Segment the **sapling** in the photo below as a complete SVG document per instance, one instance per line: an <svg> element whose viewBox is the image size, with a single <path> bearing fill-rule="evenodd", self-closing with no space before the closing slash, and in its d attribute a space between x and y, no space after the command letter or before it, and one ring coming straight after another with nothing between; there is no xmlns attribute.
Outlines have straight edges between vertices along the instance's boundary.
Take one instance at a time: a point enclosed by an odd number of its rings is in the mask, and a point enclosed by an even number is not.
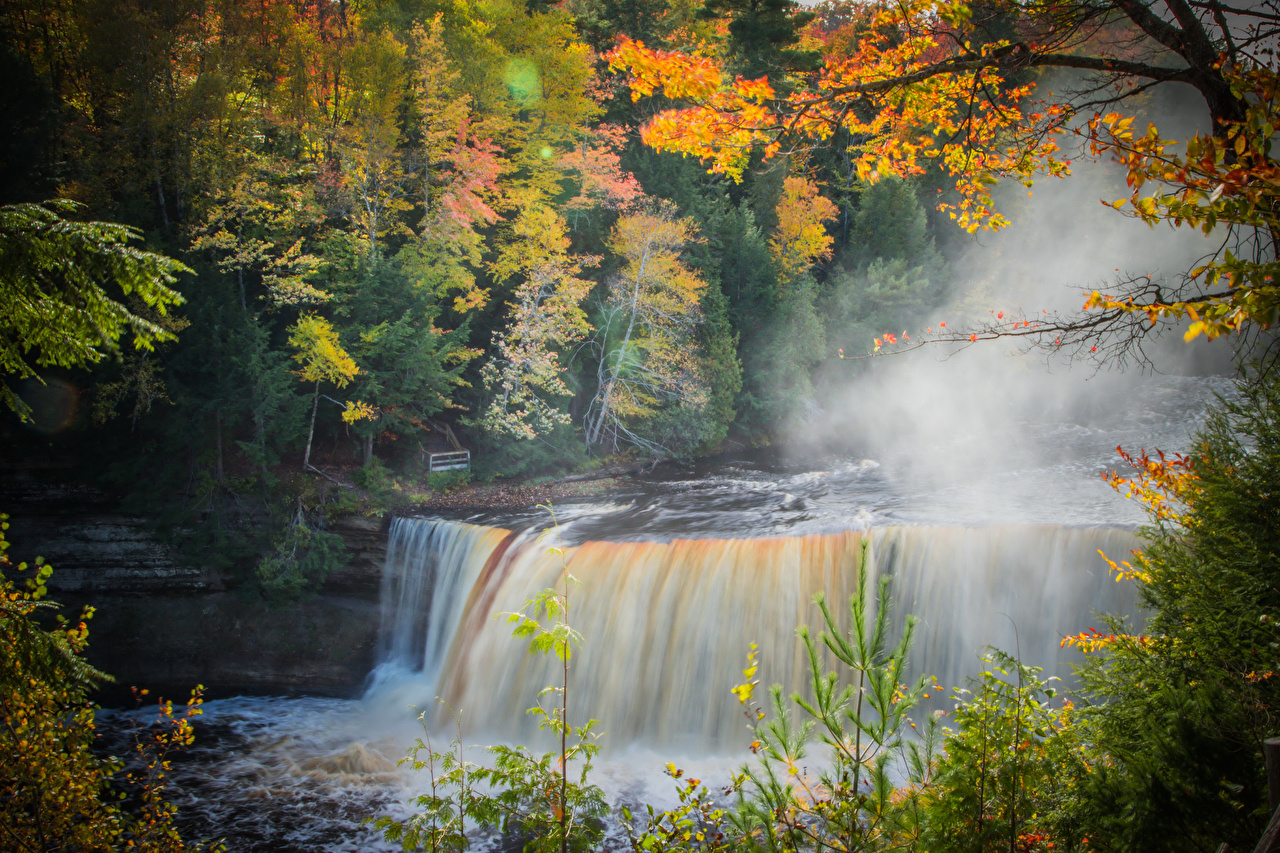
<svg viewBox="0 0 1280 853"><path fill-rule="evenodd" d="M429 790L411 802L420 810L403 822L384 815L371 822L388 841L401 844L403 850L436 853L463 851L470 845L466 835L468 814L478 825L486 812L483 799L476 796L473 786L472 775L476 765L464 760L460 721L454 713L456 735L445 752L436 752L433 746L425 712L420 712L417 718L424 732L398 764L427 774Z"/></svg>
<svg viewBox="0 0 1280 853"><path fill-rule="evenodd" d="M576 727L568 718L569 678L574 647L581 645L582 636L569 625L570 593L579 583L569 574L565 549L551 546L547 552L560 557L560 585L538 592L518 611L503 614L513 626L512 636L527 641L530 654L553 655L560 662L559 683L540 690L537 704L527 712L539 718L539 727L559 740L559 749L538 756L525 746L494 745L486 749L493 758L492 766L475 765L462 760L461 730L447 753L433 752L428 735L418 741L406 760L417 770L427 770L431 791L414 802L424 810L403 823L383 816L375 822L389 840L400 842L405 850L456 851L467 849L466 821L469 816L477 830L495 829L527 839L524 849L533 853L560 853L594 849L603 834L603 818L607 812L603 790L587 781L597 751L594 719ZM541 700L548 696L559 698L548 709ZM580 765L571 778L570 765L576 761ZM425 761L418 759L422 749L428 754ZM435 775L438 763L443 775Z"/></svg>
<svg viewBox="0 0 1280 853"><path fill-rule="evenodd" d="M868 587L868 545L864 540L859 554L857 588L850 601L850 631L843 631L822 594L814 598L823 616L823 626L816 638L806 626L797 630L807 653L812 698L793 693L789 702L778 684L770 688L771 716L754 704L756 664L753 646L744 675L748 682L733 689L746 714L757 762L743 767L725 791L738 795L733 809L720 810L703 789L683 782L680 808L650 815L644 832L632 835L634 847L647 851L767 850L772 851L861 851L908 847L920 836L921 798L935 763L939 736L936 718L927 718L919 741L904 736L915 725L907 716L926 690L924 676L908 686L902 682L916 621L910 618L896 646L888 650L889 578L879 583L879 606L873 617ZM806 765L814 732L827 751L819 760L824 769L815 772ZM906 786L896 788L889 771L896 762L906 769ZM822 649L846 668L842 674L827 670ZM804 715L797 721L793 705Z"/></svg>
<svg viewBox="0 0 1280 853"><path fill-rule="evenodd" d="M560 664L560 683L540 690L538 703L527 711L539 719L539 727L559 738L559 751L537 756L526 747L499 745L488 748L496 760L492 767L479 769L474 775L494 788L493 803L499 816L498 824L505 832L518 831L530 838L524 849L544 853L592 849L603 833L602 819L608 811L602 789L587 782L593 760L599 750L594 732L598 721L593 719L574 727L568 715L570 669L574 646L581 646L582 636L569 625L571 591L579 582L569 573L565 549L553 545L547 551L561 559L560 587L544 589L525 602L522 610L505 614L516 638L527 640L530 654L555 656ZM570 778L570 763L581 762L576 780ZM541 701L546 695L559 698L549 709ZM554 509L547 507L555 529Z"/></svg>

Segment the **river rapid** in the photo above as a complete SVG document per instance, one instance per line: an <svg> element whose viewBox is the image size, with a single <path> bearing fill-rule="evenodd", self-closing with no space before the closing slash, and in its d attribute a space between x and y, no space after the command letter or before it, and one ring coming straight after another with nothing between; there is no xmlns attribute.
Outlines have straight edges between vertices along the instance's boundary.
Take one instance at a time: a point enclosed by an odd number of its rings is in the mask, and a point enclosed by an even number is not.
<svg viewBox="0 0 1280 853"><path fill-rule="evenodd" d="M1116 446L1184 451L1215 393L1231 393L1226 380L1162 377L1146 382L1121 405L1101 405L1084 414L1055 411L945 431L927 447L822 435L783 451L744 452L556 508L393 520L382 589L379 662L359 700L242 698L208 702L197 726L197 745L173 766L171 793L188 837L225 837L229 851L395 851L362 821L376 814L404 817L425 779L396 765L422 730L416 707L439 749L459 732L464 743L538 742L533 719L523 712L555 677L548 662L528 658L497 613L515 610L535 591L553 584L565 566L581 583L572 603L573 624L586 639L571 676L571 718L599 718L604 751L596 778L616 805L671 805L675 797L661 770L671 760L708 780L722 779L746 758L747 731L729 687L739 680L749 644L760 646L762 682L803 688L803 659L794 628L816 622L815 592L843 603L855 587L860 549L867 546L869 575L892 578L891 622L900 627L909 612L922 619L911 666L952 688L977 671L982 647L997 646L1067 678L1073 658L1058 645L1062 636L1097 624L1097 612L1135 612L1133 590L1114 581L1097 551L1122 559L1135 544L1142 508L1120 499L1099 475L1117 466ZM104 729L115 738L148 721L145 713L103 712ZM615 822L608 846L621 848L624 840Z"/></svg>

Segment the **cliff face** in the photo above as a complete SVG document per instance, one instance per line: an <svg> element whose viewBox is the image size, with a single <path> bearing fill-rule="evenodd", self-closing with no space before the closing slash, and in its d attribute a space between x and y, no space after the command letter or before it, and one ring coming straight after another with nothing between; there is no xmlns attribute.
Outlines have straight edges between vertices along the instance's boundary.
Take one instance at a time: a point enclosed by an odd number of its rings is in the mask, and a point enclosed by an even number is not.
<svg viewBox="0 0 1280 853"><path fill-rule="evenodd" d="M55 465L0 470L0 510L11 515L8 537L15 562L41 555L54 567L49 596L76 614L86 604L97 608L90 625L89 662L116 678L101 691L104 704L128 701L130 686L144 687L167 698L183 699L197 683L205 685L207 698L240 694L357 696L374 662L378 624L378 595L386 542L386 525L383 519L347 518L331 528L348 544L348 563L328 578L317 596L291 605L270 605L254 594L232 588L227 579L209 568L187 565L178 554L155 538L145 520L117 514L105 496L77 483Z"/></svg>

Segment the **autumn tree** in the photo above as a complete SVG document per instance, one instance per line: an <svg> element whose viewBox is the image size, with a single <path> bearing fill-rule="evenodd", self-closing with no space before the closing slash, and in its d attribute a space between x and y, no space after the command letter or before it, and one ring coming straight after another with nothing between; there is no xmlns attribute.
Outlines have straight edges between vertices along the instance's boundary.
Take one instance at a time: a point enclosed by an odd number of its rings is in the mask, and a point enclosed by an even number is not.
<svg viewBox="0 0 1280 853"><path fill-rule="evenodd" d="M626 130L618 125L601 124L583 136L573 151L561 157L560 165L573 179L578 191L565 207L576 228L580 218L588 219L598 211L621 211L638 202L644 193L635 178L622 167L619 154L625 146Z"/></svg>
<svg viewBox="0 0 1280 853"><path fill-rule="evenodd" d="M406 160L399 120L399 109L406 95L404 47L389 32L361 34L348 56L348 68L352 118L338 133L337 150L342 159L345 179L350 196L348 203L351 217L364 232L369 258L374 259L378 253L379 239L405 228L399 218L412 207L408 199L413 168Z"/></svg>
<svg viewBox="0 0 1280 853"><path fill-rule="evenodd" d="M699 297L706 284L679 259L681 251L694 237L690 225L661 210L622 216L615 227L608 246L622 261L620 272L610 284L596 341L599 353L597 391L583 422L588 445L616 449L627 444L661 452L665 445L644 435L643 422L667 411L678 409L697 411L705 407L706 394L693 333L702 320Z"/></svg>
<svg viewBox="0 0 1280 853"><path fill-rule="evenodd" d="M323 302L329 296L308 281L322 262L307 243L321 218L315 197L311 174L314 170L271 155L249 151L233 184L212 198L200 225L196 228L191 249L212 253L218 269L235 276L241 308L248 311L250 286L260 287L268 306L302 305Z"/></svg>
<svg viewBox="0 0 1280 853"><path fill-rule="evenodd" d="M484 229L502 219L496 208L506 197L498 182L504 166L500 150L488 140L477 137L472 127L465 121L458 126L450 147L439 153L434 172L434 194L426 188L424 197L431 199L422 219L416 240L408 241L398 258L415 280L442 301L452 297L452 311L460 317L483 306L488 302L489 291L477 283L476 272L481 268L485 245Z"/></svg>
<svg viewBox="0 0 1280 853"><path fill-rule="evenodd" d="M302 466L304 470L310 468L310 456L322 382L329 382L340 388L345 387L360 371L353 359L341 345L336 331L328 320L314 314L303 314L289 332L289 344L298 351L293 357L301 366L297 374L302 381L314 384L312 411ZM344 414L359 418L365 411L357 406L344 405Z"/></svg>
<svg viewBox="0 0 1280 853"><path fill-rule="evenodd" d="M836 217L837 210L833 202L820 195L814 182L802 177L787 177L783 182L783 191L775 210L777 226L768 243L778 281L774 320L763 336L759 351L751 356L759 395L768 418L775 427L783 424L813 400L812 369L825 355L825 327L817 312L818 285L812 273L814 265L830 257L833 240L824 223Z"/></svg>
<svg viewBox="0 0 1280 853"><path fill-rule="evenodd" d="M598 259L571 255L564 220L548 207L536 206L522 212L513 225L518 240L508 244L493 264L493 273L501 280L517 280L509 304L509 323L498 339L494 356L481 371L486 390L492 397L480 422L489 433L531 439L549 432L557 425L569 424L569 417L560 404L572 395L562 376L566 368L559 353L588 334L590 328L582 305L593 283L578 277L586 266L594 265Z"/></svg>
<svg viewBox="0 0 1280 853"><path fill-rule="evenodd" d="M831 257L833 239L824 227L824 222L834 219L837 213L835 205L820 194L816 185L803 177L787 177L784 182L784 193L776 208L778 227L768 244L784 281L794 282L809 272L814 263Z"/></svg>
<svg viewBox="0 0 1280 853"><path fill-rule="evenodd" d="M409 277L440 300L453 299L451 309L459 319L488 302L489 291L477 283L476 272L481 266L485 243L482 230L500 220L497 208L503 206L504 193L498 181L507 165L500 148L480 132L472 95L466 91L462 74L446 43L444 14L440 12L425 26L418 24L409 32L414 54L413 102L420 134L415 156L421 160L420 193L422 214L415 238L406 244L398 257Z"/></svg>
<svg viewBox="0 0 1280 853"><path fill-rule="evenodd" d="M443 34L443 14L436 14L425 27L420 22L409 32L414 54L414 75L412 90L421 128L422 170L422 202L425 217L430 218L433 205L433 184L435 168L452 145L471 113L470 97L460 89L460 74L449 57Z"/></svg>
<svg viewBox="0 0 1280 853"><path fill-rule="evenodd" d="M1125 467L1108 478L1119 493L1144 503L1149 521L1138 552L1106 555L1117 581L1135 585L1142 612L1140 618L1105 617L1101 624L1062 641L1087 653L1078 673L1084 698L1076 728L1089 763L1062 766L1072 793L1054 818L1063 841L1084 836L1101 849L1155 850L1152 839L1162 834L1161 850L1191 851L1225 843L1238 850L1256 844L1274 811L1270 805L1263 742L1274 735L1280 700L1280 630L1275 617L1280 597L1273 580L1279 568L1274 532L1280 522L1280 383L1273 373L1245 375L1230 397L1213 406L1185 456L1142 452L1124 455Z"/></svg>
<svg viewBox="0 0 1280 853"><path fill-rule="evenodd" d="M1269 59L1280 30L1280 16L1267 6L1254 10L1180 0L1109 0L1103 3L975 4L959 1L868 4L826 33L826 63L792 91L780 92L765 79L729 78L711 59L660 52L623 37L609 57L614 67L628 69L637 96L661 92L681 105L658 113L643 131L650 145L706 158L714 169L739 176L756 146L770 155L800 141L852 139L859 178L920 175L929 163L939 163L953 179L956 192L941 208L966 229L999 228L1006 222L993 206L992 188L1000 178L1028 183L1040 175L1066 176L1070 171L1063 145L1081 145L1093 156L1113 156L1126 167L1131 194L1113 205L1152 224L1162 222L1224 236L1222 248L1207 261L1170 282L1144 276L1116 282L1112 292L1095 294L1086 305L1093 313L1046 322L1011 316L977 331L977 337L1016 335L1121 357L1136 352L1151 329L1189 318L1188 335L1214 335L1270 325L1280 302L1273 285L1277 221L1270 139L1274 132L1277 78ZM1213 126L1180 145L1135 121L1140 94L1165 84L1187 84L1199 92ZM1076 76L1044 95L1036 75L1051 68Z"/></svg>
<svg viewBox="0 0 1280 853"><path fill-rule="evenodd" d="M7 850L24 851L127 849L160 853L216 848L184 844L175 825L176 808L165 799L165 774L173 753L194 740L189 717L200 714L199 692L194 693L186 715L174 714L172 703L161 703L155 731L139 734L131 757L138 766L128 770L121 759L100 754L91 692L110 677L87 664L85 656L93 607L72 618L55 614L59 606L46 598L52 568L38 558L33 566L12 563L7 554L8 516L0 513L0 624L0 746L6 758L0 769L0 835ZM136 810L130 810L121 800L126 792L134 796Z"/></svg>
<svg viewBox="0 0 1280 853"><path fill-rule="evenodd" d="M594 59L589 48L577 38L571 17L564 10L531 11L525 3L514 0L497 0L485 6L484 15L488 30L485 62L475 63L467 88L473 95L475 109L486 116L480 131L502 149L511 167L506 182L511 192L544 202L560 195L563 174L556 164L560 156L574 147L585 124L597 115L600 109L588 90Z"/></svg>

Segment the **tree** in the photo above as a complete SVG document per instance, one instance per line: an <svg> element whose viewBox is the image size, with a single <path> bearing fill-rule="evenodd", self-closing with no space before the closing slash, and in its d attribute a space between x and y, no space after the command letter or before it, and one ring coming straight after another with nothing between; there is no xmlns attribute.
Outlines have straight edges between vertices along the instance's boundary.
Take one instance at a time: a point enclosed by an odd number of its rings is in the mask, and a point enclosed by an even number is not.
<svg viewBox="0 0 1280 853"><path fill-rule="evenodd" d="M838 211L834 204L818 193L818 186L803 177L789 177L784 180L784 193L776 208L778 227L769 245L781 275L785 280L792 282L807 274L815 262L830 258L833 240L822 223L835 218Z"/></svg>
<svg viewBox="0 0 1280 853"><path fill-rule="evenodd" d="M36 566L13 565L7 555L7 515L0 516L0 592L0 747L6 759L0 769L0 834L6 850L25 851L130 849L166 853L194 849L184 844L174 826L175 808L164 799L164 774L172 751L190 745L193 735L189 717L200 714L199 690L194 693L186 715L174 717L172 703L161 703L158 732L139 736L135 746L139 767L127 771L123 762L97 753L94 706L88 699L92 689L110 677L90 666L84 659L92 608L87 608L77 619L45 618L59 606L45 599L51 568L37 557ZM138 809L129 812L120 801L125 790L137 797ZM16 582L7 573L18 575L32 573Z"/></svg>
<svg viewBox="0 0 1280 853"><path fill-rule="evenodd" d="M935 306L943 295L944 264L928 232L925 209L918 200L912 182L888 176L862 188L857 211L853 218L850 244L842 255L843 265L831 274L821 305L830 343L850 354L873 351L876 338L908 329L918 329L924 311Z"/></svg>
<svg viewBox="0 0 1280 853"><path fill-rule="evenodd" d="M1076 774L1077 801L1064 816L1064 831L1085 829L1100 845L1144 851L1155 849L1154 834L1160 832L1162 850L1190 851L1225 842L1238 849L1255 844L1270 816L1262 742L1273 735L1280 704L1280 649L1277 531L1280 520L1280 382L1273 373L1240 382L1237 397L1219 402L1197 436L1190 456L1130 455L1136 474L1111 478L1117 489L1146 503L1151 521L1142 549L1131 560L1110 562L1119 579L1134 582L1149 619L1140 634L1119 619L1110 619L1104 631L1090 630L1063 641L1087 651L1080 677L1090 704L1080 711L1081 736L1098 757L1093 772Z"/></svg>
<svg viewBox="0 0 1280 853"><path fill-rule="evenodd" d="M634 430L639 421L654 415L664 406L705 406L705 394L692 334L702 320L698 297L706 285L679 260L681 250L693 237L690 224L661 211L621 216L614 229L609 248L623 260L620 274L610 285L608 300L604 306L599 338L598 389L583 422L588 444L616 449L623 444L634 444L654 450L663 449Z"/></svg>
<svg viewBox="0 0 1280 853"><path fill-rule="evenodd" d="M314 383L313 403L306 447L302 464L304 471L310 467L310 456L320 393L320 383L325 380L343 388L361 371L353 359L341 346L338 336L331 323L315 314L303 314L291 330L288 339L290 345L298 350L293 359L303 365L297 374L302 381ZM343 417L364 416L364 409L347 405Z"/></svg>
<svg viewBox="0 0 1280 853"><path fill-rule="evenodd" d="M310 168L301 168L279 157L248 152L233 185L213 197L190 248L214 254L218 269L235 275L242 309L248 310L249 277L261 285L268 307L325 302L329 295L306 281L321 263L306 247L309 232L320 220Z"/></svg>
<svg viewBox="0 0 1280 853"><path fill-rule="evenodd" d="M141 235L128 226L102 222L76 222L63 217L79 208L70 202L0 206L0 293L4 309L0 314L0 401L27 420L31 410L8 385L6 374L22 379L36 374L36 367L85 367L118 352L119 340L128 333L136 348L150 352L156 343L173 339L174 333L111 297L104 286L107 282L163 317L184 298L168 286L190 269L178 261L128 245Z"/></svg>
<svg viewBox="0 0 1280 853"><path fill-rule="evenodd" d="M749 77L761 77L782 81L790 70L812 70L821 59L817 52L797 48L803 31L816 15L813 11L801 10L801 5L793 0L710 0L699 14L708 19L727 19L728 45L735 71ZM642 38L641 32L624 31L634 38Z"/></svg>
<svg viewBox="0 0 1280 853"><path fill-rule="evenodd" d="M467 346L468 323L447 332L435 326L441 311L436 295L407 276L396 262L358 266L354 281L341 283L337 311L359 370L350 393L361 402L349 406L343 417L362 441L362 460L366 465L373 457L374 440L380 436L397 437L419 434L433 415L456 405L451 400L454 388L467 383L460 376L467 363L479 353Z"/></svg>
<svg viewBox="0 0 1280 853"><path fill-rule="evenodd" d="M907 661L917 620L909 616L896 643L891 646L889 577L880 578L877 595L869 590L867 564L869 542L862 540L856 572L856 587L843 618L836 616L821 592L815 597L823 622L816 634L807 625L799 628L809 682L806 690L784 698L782 685L772 685L768 711L756 701L758 662L754 643L749 651L744 683L733 687L753 738L750 748L755 758L736 773L724 794L737 793L736 802L727 810L695 779L682 780L683 772L669 764L666 772L679 781L680 807L660 813L650 809L646 828L638 837L631 829L634 849L664 853L727 853L744 850L784 853L867 853L892 850L951 849L955 838L935 847L920 846L923 815L940 737L939 726L932 715L920 728L908 716L930 690L926 677L905 682ZM893 779L905 777L900 788Z"/></svg>
<svg viewBox="0 0 1280 853"><path fill-rule="evenodd" d="M470 61L471 73L478 77L465 87L473 93L475 110L485 116L480 129L504 151L510 168L505 180L511 193L528 197L529 201L546 201L560 195L563 174L556 164L559 156L573 148L585 124L599 113L599 107L590 95L588 83L593 73L594 57L589 48L578 39L569 13L557 7L535 12L523 0L496 0L485 5L484 18L488 28L483 62Z"/></svg>
<svg viewBox="0 0 1280 853"><path fill-rule="evenodd" d="M830 257L833 240L823 223L835 217L837 210L834 204L819 194L817 186L806 178L788 177L783 180L782 195L775 208L777 227L768 244L777 272L776 308L770 328L766 330L756 360L760 400L770 427L777 427L811 404L814 398L811 374L813 369L823 358L826 345L824 325L817 312L818 285L811 271L815 263Z"/></svg>
<svg viewBox="0 0 1280 853"><path fill-rule="evenodd" d="M573 219L575 231L580 217L588 218L597 210L624 210L639 200L643 193L636 179L622 167L618 153L625 145L625 129L616 125L600 124L580 140L576 149L561 158L560 164L569 174L573 175L578 186L578 193L566 206Z"/></svg>
<svg viewBox="0 0 1280 853"><path fill-rule="evenodd" d="M1080 142L1092 156L1114 155L1127 168L1131 196L1113 203L1145 221L1226 234L1219 252L1172 284L1146 276L1117 282L1113 294L1096 293L1085 305L1094 313L1032 322L1014 315L965 335L939 335L948 340L1014 335L1117 357L1138 354L1150 328L1190 318L1190 337L1271 325L1280 309L1280 293L1275 289L1277 236L1280 232L1271 141L1277 121L1274 93L1280 80L1268 61L1280 28L1280 14L1268 6L1246 9L1195 0L1120 0L1029 4L913 1L869 4L823 35L828 46L825 66L782 95L766 80L728 79L712 60L652 50L624 37L607 57L614 68L628 68L636 96L660 92L687 105L658 113L642 132L648 144L706 158L714 169L740 176L753 146L772 154L799 140L826 140L843 131L856 141L858 177L921 174L928 162L939 162L954 180L956 193L940 206L966 229L999 228L1006 222L994 207L990 191L999 178L1029 183L1038 175L1066 176L1071 163L1061 153L1064 140ZM1190 84L1203 99L1213 123L1211 132L1196 135L1181 149L1152 126L1142 133L1133 128L1142 93L1165 84ZM1073 73L1078 81L1040 98L1035 76L1048 68Z"/></svg>
<svg viewBox="0 0 1280 853"><path fill-rule="evenodd" d="M596 264L597 258L571 256L563 219L548 207L537 205L521 213L512 226L518 239L506 245L491 267L496 277L520 279L509 302L510 320L498 340L494 357L482 368L482 379L492 398L480 422L489 433L533 439L569 422L568 414L556 406L572 393L561 376L565 368L556 352L585 337L590 328L582 304L593 284L578 277L584 267Z"/></svg>
<svg viewBox="0 0 1280 853"><path fill-rule="evenodd" d="M545 588L526 601L521 611L504 614L515 638L527 640L530 655L553 655L560 664L559 682L543 689L538 695L558 699L558 706L544 707L541 701L527 712L539 719L539 727L558 739L558 750L537 756L526 747L498 745L488 749L495 758L493 767L480 769L472 776L499 789L492 801L490 825L500 825L504 831L519 830L532 838L525 848L533 853L565 853L597 849L603 837L603 817L608 813L603 790L588 781L594 759L599 750L594 730L598 721L589 719L583 726L574 726L569 716L569 678L574 647L581 647L584 638L570 625L570 593L580 582L570 574L563 549L549 548L549 553L559 555L561 561L560 588ZM578 773L570 777L575 765Z"/></svg>
<svg viewBox="0 0 1280 853"><path fill-rule="evenodd" d="M351 96L354 112L351 122L339 132L337 149L343 161L345 179L352 195L350 216L364 230L370 261L377 257L379 239L404 227L396 219L411 207L407 199L412 167L405 162L399 123L399 110L405 96L404 65L404 47L388 32L361 35L350 53Z"/></svg>
<svg viewBox="0 0 1280 853"><path fill-rule="evenodd" d="M443 33L444 20L442 12L432 18L428 28L418 24L409 32L415 55L415 76L413 86L415 104L421 116L422 176L424 221L432 221L434 208L432 183L439 181L435 171L466 125L471 113L471 99L460 87L460 75L449 57Z"/></svg>
<svg viewBox="0 0 1280 853"><path fill-rule="evenodd" d="M1078 773L1085 756L1072 725L1071 705L1056 710L1051 705L1058 691L1049 683L1058 679L1042 679L1040 668L1028 666L1010 655L990 648L982 657L983 672L968 680L966 688L954 688L955 708L949 717L942 753L932 772L932 788L925 795L929 817L925 822L924 849L945 849L965 853L987 851L1053 849L1055 841L1066 840L1049 834L1047 818L1066 797L1070 776L1064 768Z"/></svg>

